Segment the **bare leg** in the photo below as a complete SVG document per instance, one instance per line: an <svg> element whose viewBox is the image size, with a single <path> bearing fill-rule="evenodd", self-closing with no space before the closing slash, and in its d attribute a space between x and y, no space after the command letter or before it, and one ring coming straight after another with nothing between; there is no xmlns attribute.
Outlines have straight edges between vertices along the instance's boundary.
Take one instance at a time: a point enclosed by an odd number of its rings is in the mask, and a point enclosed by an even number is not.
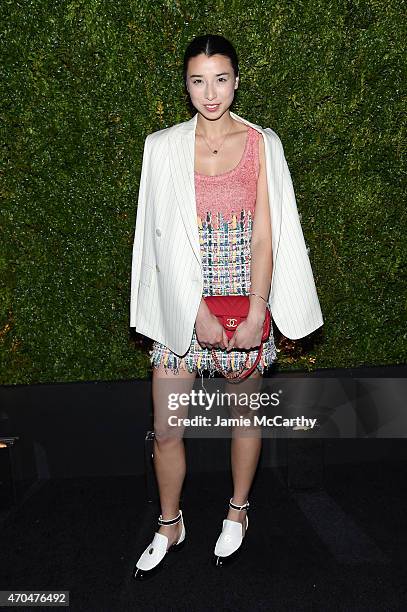
<svg viewBox="0 0 407 612"><path fill-rule="evenodd" d="M177 436L174 432L174 428L168 425L168 393L172 392L189 394L192 389L196 376L196 372L191 373L186 370L180 368L177 375L170 370L166 372L161 364L158 368L153 368L152 389L154 412L154 464L159 490L162 518L166 520L174 518L179 514L179 500L186 471L185 450L183 439L183 428L179 430ZM159 527L158 532L168 537L168 547L179 538L181 531L181 520L177 524ZM179 417L185 417L188 412L188 407L183 407L172 413Z"/></svg>
<svg viewBox="0 0 407 612"><path fill-rule="evenodd" d="M231 443L231 457L233 484L234 485L232 502L238 505L242 505L247 501L249 493L259 460L262 444L261 427L252 425L246 430L244 436L240 428L235 428ZM256 369L244 382L234 387L236 393L236 387L240 388L238 392L243 392L248 394L258 392L260 389L262 381L262 374ZM227 518L231 520L241 522L244 536L246 527L246 511L239 511L229 507ZM250 417L254 415L245 413L245 416ZM254 412L249 409L249 413ZM248 407L244 407L246 411Z"/></svg>

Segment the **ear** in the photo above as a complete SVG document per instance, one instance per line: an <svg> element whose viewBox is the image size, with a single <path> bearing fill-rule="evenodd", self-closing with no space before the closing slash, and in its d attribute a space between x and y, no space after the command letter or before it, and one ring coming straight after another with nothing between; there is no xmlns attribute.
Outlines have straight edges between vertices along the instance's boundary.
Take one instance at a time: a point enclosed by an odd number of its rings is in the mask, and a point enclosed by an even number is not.
<svg viewBox="0 0 407 612"><path fill-rule="evenodd" d="M238 75L235 79L235 85L234 89L236 90L238 88L239 82L239 77Z"/></svg>

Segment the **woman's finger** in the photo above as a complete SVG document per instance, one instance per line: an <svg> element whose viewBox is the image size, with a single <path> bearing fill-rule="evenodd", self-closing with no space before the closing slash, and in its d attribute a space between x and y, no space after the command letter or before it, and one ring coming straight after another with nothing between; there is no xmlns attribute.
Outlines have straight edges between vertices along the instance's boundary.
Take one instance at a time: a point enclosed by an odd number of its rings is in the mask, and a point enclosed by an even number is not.
<svg viewBox="0 0 407 612"><path fill-rule="evenodd" d="M225 330L223 327L223 349L227 349L229 340Z"/></svg>
<svg viewBox="0 0 407 612"><path fill-rule="evenodd" d="M228 348L227 350L229 351L233 349L235 345L235 333L229 341Z"/></svg>

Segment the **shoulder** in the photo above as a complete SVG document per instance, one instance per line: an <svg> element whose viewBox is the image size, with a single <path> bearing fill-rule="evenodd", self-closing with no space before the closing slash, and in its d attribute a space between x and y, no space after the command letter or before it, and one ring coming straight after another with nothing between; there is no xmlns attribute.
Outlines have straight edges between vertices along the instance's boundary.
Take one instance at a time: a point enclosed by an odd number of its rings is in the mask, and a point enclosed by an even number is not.
<svg viewBox="0 0 407 612"><path fill-rule="evenodd" d="M171 126L155 131L147 135L145 142L150 148L160 146L166 144L168 141L168 136L175 134L182 129L187 122L181 122Z"/></svg>
<svg viewBox="0 0 407 612"><path fill-rule="evenodd" d="M151 150L163 144L167 140L168 134L173 127L168 127L151 133L146 136L145 141L145 149Z"/></svg>
<svg viewBox="0 0 407 612"><path fill-rule="evenodd" d="M270 128L261 128L257 130L257 140L258 144L260 161L262 165L265 161L266 153L266 148L270 150L274 154L283 154L283 146L280 138L275 131Z"/></svg>
<svg viewBox="0 0 407 612"><path fill-rule="evenodd" d="M175 134L184 126L186 122L182 122L150 133L145 137L144 141L143 164L151 170L149 171L155 171L160 169L160 165L169 155L169 147L170 135Z"/></svg>
<svg viewBox="0 0 407 612"><path fill-rule="evenodd" d="M231 116L235 119L242 121L263 136L263 141L265 146L282 148L282 144L279 137L275 131L268 127L264 128L259 124L251 121L231 111Z"/></svg>
<svg viewBox="0 0 407 612"><path fill-rule="evenodd" d="M270 128L260 128L260 131L263 136L261 140L264 146L271 146L275 148L282 148L282 142L280 138L276 132Z"/></svg>

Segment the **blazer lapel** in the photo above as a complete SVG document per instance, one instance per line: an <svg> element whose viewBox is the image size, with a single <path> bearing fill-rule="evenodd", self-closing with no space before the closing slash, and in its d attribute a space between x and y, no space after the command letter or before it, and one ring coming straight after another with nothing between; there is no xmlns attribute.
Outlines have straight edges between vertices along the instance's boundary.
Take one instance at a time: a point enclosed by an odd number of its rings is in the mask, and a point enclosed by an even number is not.
<svg viewBox="0 0 407 612"><path fill-rule="evenodd" d="M176 126L169 134L169 141L170 165L174 188L177 201L184 225L195 256L201 267L201 260L197 220L194 171L195 133L197 118L197 113L193 118Z"/></svg>

